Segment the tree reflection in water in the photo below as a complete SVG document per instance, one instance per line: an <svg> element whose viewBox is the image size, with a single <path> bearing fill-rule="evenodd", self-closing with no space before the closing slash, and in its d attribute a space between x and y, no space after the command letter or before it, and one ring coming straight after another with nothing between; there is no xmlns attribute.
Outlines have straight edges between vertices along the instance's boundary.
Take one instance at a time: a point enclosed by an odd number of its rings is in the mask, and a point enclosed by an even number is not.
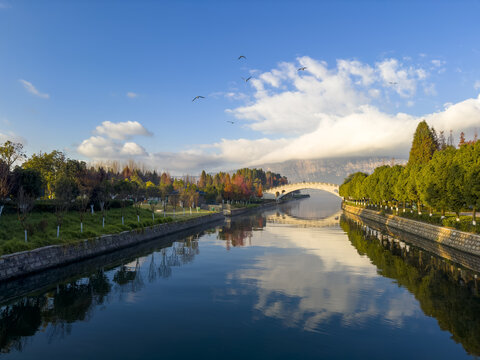
<svg viewBox="0 0 480 360"><path fill-rule="evenodd" d="M252 231L262 230L265 226L266 222L266 218L264 214L260 213L256 213L248 216L242 216L235 218L235 221L227 221L225 225L220 230L218 233L218 239L226 241L225 245L227 250L230 250L231 246L236 247L251 246Z"/></svg>
<svg viewBox="0 0 480 360"><path fill-rule="evenodd" d="M433 255L415 247L411 247L389 236L383 235L363 224L342 218L341 225L349 239L360 255L366 255L378 269L381 275L388 278L395 279L398 284L408 289L418 301L422 310L426 315L436 318L441 329L449 331L456 342L461 344L469 354L480 356L480 298L478 290L478 275L472 271L460 268L455 264L449 261Z"/></svg>
<svg viewBox="0 0 480 360"><path fill-rule="evenodd" d="M179 266L193 262L195 255L199 255L198 235L188 237L156 252L127 264L123 264L110 271L98 270L87 277L77 279L54 285L51 290L41 295L27 296L15 301L0 305L0 353L7 353L13 351L22 351L28 343L28 338L34 335L39 331L47 331L49 341L62 338L71 333L73 323L79 321L88 321L94 314L95 308L108 303L108 297L113 291L118 292L121 297L123 293L139 292L144 286L144 270L147 274L148 281L152 282L156 280L158 274L160 278L169 278L172 273L172 267ZM160 256L159 266L155 265L158 260L155 256ZM141 267L148 262L148 266Z"/></svg>

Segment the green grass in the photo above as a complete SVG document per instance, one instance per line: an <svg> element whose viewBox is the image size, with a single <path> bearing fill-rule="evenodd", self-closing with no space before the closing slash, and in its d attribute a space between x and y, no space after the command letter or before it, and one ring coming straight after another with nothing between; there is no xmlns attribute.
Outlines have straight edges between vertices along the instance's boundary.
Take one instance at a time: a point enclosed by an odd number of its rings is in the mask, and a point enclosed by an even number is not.
<svg viewBox="0 0 480 360"><path fill-rule="evenodd" d="M105 228L102 227L102 215L100 211L94 214L86 213L84 217L83 232L80 232L80 217L78 211L72 211L65 214L60 230L60 235L57 239L57 220L54 213L46 212L32 212L27 220L28 232L28 243L24 239L24 230L16 214L5 214L0 217L0 255L33 249L44 246L50 245L70 243L85 239L97 237L103 234L112 234L124 231L146 227L165 222L175 222L184 221L195 217L202 216L212 213L208 211L202 210L197 211L192 209L192 215L187 208L184 216L181 208L177 208L176 214L169 206L164 216L162 210L156 210L154 223L152 219L152 214L149 206L142 206L139 211L140 220L138 224L135 208L127 207L124 211L124 226L121 220L121 209L112 209L108 211L105 220Z"/></svg>

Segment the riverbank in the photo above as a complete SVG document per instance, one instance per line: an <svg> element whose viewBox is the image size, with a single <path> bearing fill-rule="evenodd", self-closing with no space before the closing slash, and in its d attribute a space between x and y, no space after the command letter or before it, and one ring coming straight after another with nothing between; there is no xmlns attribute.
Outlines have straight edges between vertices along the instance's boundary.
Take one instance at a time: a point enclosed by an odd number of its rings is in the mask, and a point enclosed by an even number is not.
<svg viewBox="0 0 480 360"><path fill-rule="evenodd" d="M208 223L201 225L158 238L135 245L80 261L76 261L63 266L51 268L9 281L0 282L0 303L7 303L15 299L32 293L45 292L54 289L54 284L72 281L92 273L100 269L105 272L120 265L132 262L140 257L145 256L155 251L169 247L175 242L183 240L188 237L199 237L217 223Z"/></svg>
<svg viewBox="0 0 480 360"><path fill-rule="evenodd" d="M28 251L19 252L2 256L0 258L0 282L29 275L37 272L90 258L124 248L129 247L151 240L195 227L206 224L223 221L225 216L221 213L216 213L190 219L184 221L171 223L166 223L129 231L126 231L116 234L105 235L72 243L47 246Z"/></svg>
<svg viewBox="0 0 480 360"><path fill-rule="evenodd" d="M52 268L63 266L133 246L179 232L211 223L224 221L225 217L230 217L245 214L249 212L263 210L276 206L277 202L274 201L251 207L235 208L216 213L187 219L183 221L164 223L114 234L109 234L65 244L45 246L30 250L0 256L0 282L20 278ZM291 199L290 201L300 199Z"/></svg>
<svg viewBox="0 0 480 360"><path fill-rule="evenodd" d="M356 215L363 219L367 219L384 225L388 228L394 228L419 237L474 255L480 256L480 236L475 234L464 232L457 230L430 224L393 215L383 215L379 212L349 205L342 203L342 209L349 213Z"/></svg>
<svg viewBox="0 0 480 360"><path fill-rule="evenodd" d="M231 205L227 205L223 208L223 212L224 216L229 217L245 214L249 212L254 211L265 209L273 207L277 205L277 202L273 201L261 204L252 204L248 206L244 207L236 208L229 206Z"/></svg>
<svg viewBox="0 0 480 360"><path fill-rule="evenodd" d="M47 246L54 245L72 244L87 239L139 229L164 223L183 221L187 219L210 214L210 210L194 210L190 212L188 208L185 212L180 208L175 212L173 207L169 206L165 212L161 209L153 209L144 204L139 207L129 206L123 208L111 208L104 213L97 211L84 213L81 219L82 213L73 209L61 214L56 214L52 208L39 205L37 209L31 213L24 225L19 221L17 213L4 213L0 218L0 256L24 251L28 251ZM57 229L58 221L57 215L61 215L60 225ZM28 237L26 242L25 235L25 230L27 230Z"/></svg>
<svg viewBox="0 0 480 360"><path fill-rule="evenodd" d="M279 202L274 201L270 201L262 204L254 204L258 206L250 206L238 208L225 207L223 210L223 214L227 217L230 217L245 214L249 212L267 209L289 202L299 200L305 199L310 197L308 194L303 196L298 196L290 198L286 200L283 200Z"/></svg>

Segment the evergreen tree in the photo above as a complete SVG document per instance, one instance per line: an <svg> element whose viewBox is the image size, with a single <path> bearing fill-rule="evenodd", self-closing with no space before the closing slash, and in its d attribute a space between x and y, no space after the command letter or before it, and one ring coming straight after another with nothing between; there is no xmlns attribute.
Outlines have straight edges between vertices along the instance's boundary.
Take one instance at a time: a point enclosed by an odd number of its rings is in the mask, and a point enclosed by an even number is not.
<svg viewBox="0 0 480 360"><path fill-rule="evenodd" d="M429 127L426 121L421 121L418 125L414 135L409 157L408 165L419 164L426 164L432 157L438 146L433 131Z"/></svg>

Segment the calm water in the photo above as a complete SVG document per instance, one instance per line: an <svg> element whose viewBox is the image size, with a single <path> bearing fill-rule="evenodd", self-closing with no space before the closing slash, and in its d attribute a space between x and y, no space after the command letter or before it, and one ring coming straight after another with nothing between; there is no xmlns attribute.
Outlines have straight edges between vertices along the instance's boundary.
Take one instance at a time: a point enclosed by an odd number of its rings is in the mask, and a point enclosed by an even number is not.
<svg viewBox="0 0 480 360"><path fill-rule="evenodd" d="M209 359L226 359L390 358L462 359L480 355L480 298L478 294L475 272L436 255L453 258L459 255L437 247L428 252L421 240L404 237L383 237L376 230L338 215L339 202L330 196L313 193L310 199L289 203L275 210L236 219L213 228L181 235L36 276L14 284L0 286L0 358L11 359ZM464 266L474 268L476 260L466 257Z"/></svg>

